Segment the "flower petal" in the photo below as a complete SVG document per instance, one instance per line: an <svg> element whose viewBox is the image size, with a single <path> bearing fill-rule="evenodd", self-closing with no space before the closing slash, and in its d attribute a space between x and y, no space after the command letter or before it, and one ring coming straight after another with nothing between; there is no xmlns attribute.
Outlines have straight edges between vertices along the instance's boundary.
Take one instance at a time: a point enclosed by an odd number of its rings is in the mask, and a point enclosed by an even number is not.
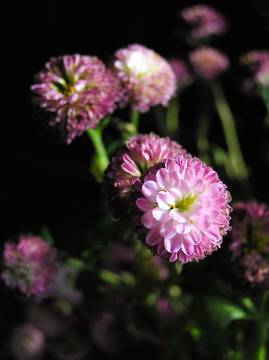
<svg viewBox="0 0 269 360"><path fill-rule="evenodd" d="M181 235L177 235L171 238L165 238L164 241L164 246L168 252L173 253L178 252L181 248L183 240L183 236Z"/></svg>
<svg viewBox="0 0 269 360"><path fill-rule="evenodd" d="M137 206L140 210L145 212L146 211L152 209L153 205L153 203L147 199L143 198L139 198L136 200L136 204Z"/></svg>
<svg viewBox="0 0 269 360"><path fill-rule="evenodd" d="M145 197L149 200L153 202L156 202L156 197L158 193L160 190L160 188L157 183L151 180L145 182L142 187L142 192Z"/></svg>
<svg viewBox="0 0 269 360"><path fill-rule="evenodd" d="M155 219L162 223L165 222L170 221L171 219L169 215L169 211L168 210L164 210L159 207L157 207L153 209L152 214Z"/></svg>
<svg viewBox="0 0 269 360"><path fill-rule="evenodd" d="M154 246L162 242L162 238L158 230L156 229L151 229L148 233L146 237L146 243L152 246Z"/></svg>

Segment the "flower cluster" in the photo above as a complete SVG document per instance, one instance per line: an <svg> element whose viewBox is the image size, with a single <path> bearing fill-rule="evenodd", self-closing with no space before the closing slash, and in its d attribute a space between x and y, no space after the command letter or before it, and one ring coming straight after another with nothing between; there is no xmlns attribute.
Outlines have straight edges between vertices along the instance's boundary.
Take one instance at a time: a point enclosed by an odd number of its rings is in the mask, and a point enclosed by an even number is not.
<svg viewBox="0 0 269 360"><path fill-rule="evenodd" d="M253 50L241 56L241 63L249 68L253 75L254 81L255 82L264 86L268 86L269 84L269 51L265 50Z"/></svg>
<svg viewBox="0 0 269 360"><path fill-rule="evenodd" d="M227 23L223 16L217 11L209 6L200 4L200 5L193 6L185 9L181 12L181 17L186 23L191 25L192 28L188 37L188 41L192 42L195 41L207 38L213 35L220 35L226 32L227 28Z"/></svg>
<svg viewBox="0 0 269 360"><path fill-rule="evenodd" d="M169 157L174 157L180 154L187 154L187 151L175 141L171 141L168 137L162 138L153 133L149 134L139 134L132 137L128 138L126 142L117 149L112 157L109 165L106 171L105 178L105 182L108 187L107 194L109 198L109 203L111 203L114 210L118 207L113 204L119 200L120 200L120 204L128 204L130 194L133 188L134 183L150 168L152 164L158 163L163 160ZM126 211L122 209L121 212Z"/></svg>
<svg viewBox="0 0 269 360"><path fill-rule="evenodd" d="M14 288L18 288L22 293L28 297L32 297L36 300L41 300L51 294L55 287L55 276L57 273L58 267L55 250L49 246L47 242L36 236L32 236L21 236L19 239L18 244L6 242L3 254L4 258L4 264L5 268L1 275L7 286Z"/></svg>
<svg viewBox="0 0 269 360"><path fill-rule="evenodd" d="M231 208L228 204L232 198L224 185L219 179L217 173L197 158L191 158L180 154L177 158L169 158L161 163L151 167L147 175L139 182L135 184L134 198L130 213L134 222L138 236L152 252L164 258L168 258L170 262L177 260L183 263L191 261L197 261L219 248L222 242L222 238L230 228L229 224Z"/></svg>
<svg viewBox="0 0 269 360"><path fill-rule="evenodd" d="M170 99L174 96L176 89L176 77L168 62L162 57L154 51L139 44L131 44L126 48L122 48L116 51L111 66L121 85L123 93L123 97L120 104L123 108L128 103L130 103L133 110L138 110L143 113L148 111L153 106L160 104L167 106Z"/></svg>
<svg viewBox="0 0 269 360"><path fill-rule="evenodd" d="M231 260L237 270L237 274L243 281L248 283L252 287L256 288L260 287L266 289L269 285L269 208L266 204L253 201L248 203L240 202L233 204L233 209L234 211L231 223L233 229L230 235L230 239L229 250L231 254Z"/></svg>
<svg viewBox="0 0 269 360"><path fill-rule="evenodd" d="M189 59L192 66L197 76L205 80L209 80L216 77L228 69L229 65L229 60L227 56L218 50L210 47L201 47L194 50L189 54Z"/></svg>
<svg viewBox="0 0 269 360"><path fill-rule="evenodd" d="M38 73L35 77L35 84L30 87L35 96L33 101L52 115L49 125L58 127L62 138L68 143L71 143L74 138L80 135L89 128L95 128L97 123L108 114L112 113L116 109L116 104L121 98L118 81L106 67L102 61L96 57L86 56L76 54L72 55L67 55L56 58L51 58L49 62L45 64L45 69Z"/></svg>

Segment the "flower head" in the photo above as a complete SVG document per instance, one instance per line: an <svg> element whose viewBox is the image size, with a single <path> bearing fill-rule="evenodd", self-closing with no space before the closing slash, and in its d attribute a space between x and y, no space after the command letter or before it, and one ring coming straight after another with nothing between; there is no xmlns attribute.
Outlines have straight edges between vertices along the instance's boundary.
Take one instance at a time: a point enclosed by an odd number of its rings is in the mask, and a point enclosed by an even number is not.
<svg viewBox="0 0 269 360"><path fill-rule="evenodd" d="M266 204L253 201L248 203L240 202L233 205L234 212L231 222L232 226L232 230L230 233L230 239L229 250L231 254L231 260L238 271L237 272L238 276L246 283L255 288L268 288L269 284L269 208Z"/></svg>
<svg viewBox="0 0 269 360"><path fill-rule="evenodd" d="M242 64L247 66L252 73L254 82L260 84L264 86L269 86L269 51L265 50L254 50L242 55L240 59Z"/></svg>
<svg viewBox="0 0 269 360"><path fill-rule="evenodd" d="M126 48L122 48L116 51L112 63L112 67L121 84L124 95L123 99L120 104L124 106L128 103L130 103L133 110L138 110L143 113L148 111L153 106L160 104L164 106L167 106L170 99L174 96L176 89L176 80L175 75L168 62L162 57L154 51L138 44L132 44Z"/></svg>
<svg viewBox="0 0 269 360"><path fill-rule="evenodd" d="M193 80L192 77L192 76L189 71L186 64L183 60L175 58L173 58L168 61L170 65L176 76L177 88L182 88L191 84Z"/></svg>
<svg viewBox="0 0 269 360"><path fill-rule="evenodd" d="M227 23L223 16L219 12L212 8L206 5L200 4L184 9L181 13L181 17L187 24L191 25L192 28L187 38L188 41L191 42L207 38L213 35L220 35L225 33L227 29Z"/></svg>
<svg viewBox="0 0 269 360"><path fill-rule="evenodd" d="M129 138L125 143L116 150L106 171L105 178L105 183L108 187L107 192L112 208L116 209L119 205L113 204L118 202L122 204L127 204L129 200L129 196L133 188L134 183L150 168L152 164L158 163L163 160L169 157L175 157L180 154L187 154L187 151L180 145L174 141L171 141L168 137L162 138L153 133L148 134L139 134Z"/></svg>
<svg viewBox="0 0 269 360"><path fill-rule="evenodd" d="M97 123L108 114L112 113L116 107L116 102L120 100L121 96L117 80L112 74L110 70L106 68L103 62L96 57L86 56L75 54L73 55L67 55L56 58L51 58L49 62L45 64L45 69L38 73L35 77L36 83L30 87L35 96L33 101L42 108L51 114L51 118L49 125L58 127L62 138L69 144L75 137L80 135L89 128L95 128Z"/></svg>
<svg viewBox="0 0 269 360"><path fill-rule="evenodd" d="M57 272L58 266L56 260L56 254L54 249L50 247L47 243L39 237L35 236L21 236L19 239L18 244L6 242L3 255L4 257L4 264L5 268L1 275L7 286L13 288L17 288L28 297L32 297L36 300L41 300L51 294L54 289L55 285L54 279Z"/></svg>
<svg viewBox="0 0 269 360"><path fill-rule="evenodd" d="M218 50L210 47L202 47L192 51L189 55L189 59L192 66L197 76L205 80L209 80L219 75L228 69L229 65L229 60L227 56Z"/></svg>
<svg viewBox="0 0 269 360"><path fill-rule="evenodd" d="M138 236L146 246L150 248L152 252L164 258L168 258L170 262L177 260L183 263L200 260L221 246L223 236L229 229L229 214L231 209L228 204L231 199L230 195L225 186L219 179L217 173L197 158L189 158L181 154L175 159L169 158L160 165L152 168L141 182L136 182L136 188L130 208L130 214L135 225Z"/></svg>

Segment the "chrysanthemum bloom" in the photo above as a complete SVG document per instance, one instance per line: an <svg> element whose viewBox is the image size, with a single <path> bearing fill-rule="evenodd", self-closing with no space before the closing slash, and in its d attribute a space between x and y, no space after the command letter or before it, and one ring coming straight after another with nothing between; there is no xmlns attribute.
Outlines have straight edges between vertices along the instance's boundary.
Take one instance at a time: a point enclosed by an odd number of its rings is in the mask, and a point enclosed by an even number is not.
<svg viewBox="0 0 269 360"><path fill-rule="evenodd" d="M234 212L231 220L232 230L229 235L230 241L229 249L231 253L231 260L238 271L237 272L238 276L246 283L255 288L268 288L269 284L269 208L266 204L253 201L245 203L240 202L233 205Z"/></svg>
<svg viewBox="0 0 269 360"><path fill-rule="evenodd" d="M269 51L265 50L254 50L242 55L240 59L242 64L247 66L250 70L253 75L253 81L263 86L269 86Z"/></svg>
<svg viewBox="0 0 269 360"><path fill-rule="evenodd" d="M130 194L134 184L151 166L151 165L159 162L169 157L175 157L180 154L187 154L187 151L175 141L171 141L168 137L162 138L153 133L148 134L139 134L129 138L125 143L116 150L106 171L105 176L105 183L107 188L106 192L108 197L108 201L111 205L112 210L117 214L117 207L124 206L124 204L128 204Z"/></svg>
<svg viewBox="0 0 269 360"><path fill-rule="evenodd" d="M205 80L209 80L216 77L225 71L229 68L229 60L227 56L218 50L210 47L202 47L192 51L189 55L189 59L192 66L197 76Z"/></svg>
<svg viewBox="0 0 269 360"><path fill-rule="evenodd" d="M133 194L134 200L130 207L130 215L135 225L138 236L146 246L150 248L152 252L172 262L177 260L183 263L202 259L220 247L223 237L230 228L229 224L231 208L228 204L232 198L215 171L197 158L189 158L181 154L175 159L169 158L160 165L151 167L148 174L142 181L135 184L136 190Z"/></svg>
<svg viewBox="0 0 269 360"><path fill-rule="evenodd" d="M51 294L55 286L55 277L58 267L57 265L55 249L51 248L44 240L37 236L32 236L21 236L19 239L18 244L6 242L4 250L3 259L5 268L1 275L7 286L13 288L17 288L28 297L32 297L36 300L39 301Z"/></svg>
<svg viewBox="0 0 269 360"><path fill-rule="evenodd" d="M97 123L108 114L113 113L116 108L116 102L120 100L121 96L118 81L106 67L102 61L96 57L75 54L73 55L67 55L56 58L51 58L49 62L45 64L45 69L38 73L35 78L36 83L30 87L35 96L33 101L42 108L51 113L51 119L48 125L57 126L63 139L69 144L75 137L80 135L89 128L96 128Z"/></svg>
<svg viewBox="0 0 269 360"><path fill-rule="evenodd" d="M219 12L212 8L206 5L200 4L185 9L180 13L181 17L187 24L191 25L192 28L187 38L191 42L207 38L213 35L221 35L225 33L227 29L227 23L223 16Z"/></svg>
<svg viewBox="0 0 269 360"><path fill-rule="evenodd" d="M176 76L177 87L179 88L183 88L191 84L193 80L192 77L192 76L189 71L186 64L183 60L175 58L173 59L168 60L169 63Z"/></svg>
<svg viewBox="0 0 269 360"><path fill-rule="evenodd" d="M120 82L124 95L123 100L119 103L123 107L129 103L130 103L133 110L138 110L143 113L148 111L153 106L160 104L164 106L167 106L170 99L174 96L176 89L176 77L168 62L162 57L154 51L138 44L132 44L126 48L122 48L116 51L111 66Z"/></svg>
<svg viewBox="0 0 269 360"><path fill-rule="evenodd" d="M32 324L25 323L25 324L20 325L15 328L11 335L10 344L10 349L13 355L16 360L34 360L38 359L41 355L45 348L45 337L43 333L39 329L35 328Z"/></svg>

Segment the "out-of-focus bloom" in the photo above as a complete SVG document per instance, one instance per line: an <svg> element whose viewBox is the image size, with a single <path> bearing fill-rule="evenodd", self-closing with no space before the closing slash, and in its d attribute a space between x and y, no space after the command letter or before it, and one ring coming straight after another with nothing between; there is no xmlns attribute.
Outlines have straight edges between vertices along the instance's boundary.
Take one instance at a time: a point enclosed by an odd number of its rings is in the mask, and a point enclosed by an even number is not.
<svg viewBox="0 0 269 360"><path fill-rule="evenodd" d="M228 69L229 65L229 60L227 56L218 50L210 47L202 47L192 51L189 55L189 59L192 66L197 76L205 80L209 80L219 75Z"/></svg>
<svg viewBox="0 0 269 360"><path fill-rule="evenodd" d="M178 317L178 314L170 299L162 298L158 298L156 301L156 308L157 310L163 318L169 321L176 321Z"/></svg>
<svg viewBox="0 0 269 360"><path fill-rule="evenodd" d="M231 253L231 260L237 269L237 273L243 282L248 283L251 287L258 288L268 288L269 284L269 208L266 204L253 201L248 203L240 202L233 205L234 212L231 220L232 230L229 235L230 239L229 249Z"/></svg>
<svg viewBox="0 0 269 360"><path fill-rule="evenodd" d="M147 247L154 253L164 258L168 258L170 262L178 260L183 263L202 259L220 247L223 237L230 228L229 224L231 208L228 204L232 198L224 185L220 180L216 172L197 158L189 158L181 154L175 159L169 158L160 165L152 167L142 181L136 183L132 201L129 212L135 225L138 236Z"/></svg>
<svg viewBox="0 0 269 360"><path fill-rule="evenodd" d="M10 344L10 349L13 355L16 360L37 360L41 355L44 350L45 346L45 337L43 333L31 324L26 323L16 327L13 331L11 335Z"/></svg>
<svg viewBox="0 0 269 360"><path fill-rule="evenodd" d="M180 89L181 88L183 88L191 84L193 80L191 75L188 69L186 64L183 60L174 58L175 59L171 59L168 61L170 65L176 76L177 87Z"/></svg>
<svg viewBox="0 0 269 360"><path fill-rule="evenodd" d="M75 284L77 278L79 273L78 269L77 269L72 266L67 264L64 264L60 266L55 279L56 285L55 292L55 296L72 304L78 304L82 302L83 298L83 296L82 291L76 289Z"/></svg>
<svg viewBox="0 0 269 360"><path fill-rule="evenodd" d="M269 86L269 51L267 50L253 50L241 56L240 60L242 64L247 66L251 72L252 73L254 82L264 86Z"/></svg>
<svg viewBox="0 0 269 360"><path fill-rule="evenodd" d="M3 255L5 268L1 275L7 286L13 288L17 288L28 297L32 297L37 300L41 300L51 294L55 287L55 277L58 268L55 249L51 248L44 240L37 236L26 236L22 235L19 239L18 244L6 242Z"/></svg>
<svg viewBox="0 0 269 360"><path fill-rule="evenodd" d="M149 111L150 107L160 104L164 106L167 106L170 99L174 96L176 89L176 77L168 62L162 57L154 51L138 44L132 44L126 48L122 48L116 51L111 66L120 82L124 95L123 100L119 103L123 107L129 103L130 103L133 110L138 110L143 113Z"/></svg>
<svg viewBox="0 0 269 360"><path fill-rule="evenodd" d="M148 134L139 134L129 138L125 143L116 150L106 171L105 176L105 183L107 187L107 192L108 201L112 209L117 210L116 208L122 204L127 204L131 192L134 184L151 166L151 165L159 162L169 157L175 157L180 154L187 154L187 151L180 145L174 141L171 141L168 137L162 138L153 133ZM119 201L120 200L119 204L115 204Z"/></svg>
<svg viewBox="0 0 269 360"><path fill-rule="evenodd" d="M76 54L72 55L67 55L56 58L52 58L46 63L45 68L35 76L35 84L30 87L35 95L33 101L42 108L52 114L49 125L58 127L62 138L69 144L75 137L80 135L89 128L96 128L97 123L108 114L113 113L116 107L116 102L120 100L121 96L117 79L113 76L111 71L105 67L104 63L99 58L83 55Z"/></svg>
<svg viewBox="0 0 269 360"><path fill-rule="evenodd" d="M181 12L180 16L187 24L191 25L191 29L189 34L187 40L191 42L207 38L213 35L221 35L225 33L227 29L227 23L223 16L217 11L211 7L207 5L200 4L185 9Z"/></svg>

